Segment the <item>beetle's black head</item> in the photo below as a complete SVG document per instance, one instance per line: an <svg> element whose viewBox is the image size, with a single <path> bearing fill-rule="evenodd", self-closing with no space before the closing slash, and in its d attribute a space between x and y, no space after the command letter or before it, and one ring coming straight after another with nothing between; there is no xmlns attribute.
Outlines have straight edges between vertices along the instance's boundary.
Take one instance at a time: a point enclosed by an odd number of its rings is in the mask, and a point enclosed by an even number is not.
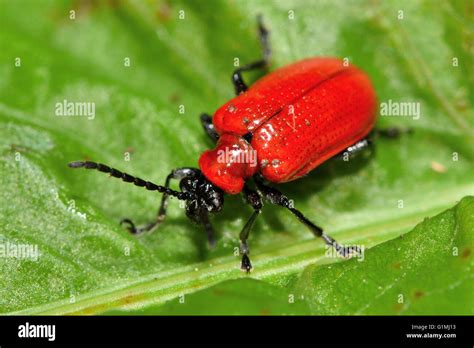
<svg viewBox="0 0 474 348"><path fill-rule="evenodd" d="M189 177L185 178L180 181L180 187L182 192L192 193L189 199L186 200L186 214L189 218L198 223L202 223L202 217L211 213L216 213L221 211L224 203L224 192L205 178L199 170L199 174L193 177Z"/></svg>

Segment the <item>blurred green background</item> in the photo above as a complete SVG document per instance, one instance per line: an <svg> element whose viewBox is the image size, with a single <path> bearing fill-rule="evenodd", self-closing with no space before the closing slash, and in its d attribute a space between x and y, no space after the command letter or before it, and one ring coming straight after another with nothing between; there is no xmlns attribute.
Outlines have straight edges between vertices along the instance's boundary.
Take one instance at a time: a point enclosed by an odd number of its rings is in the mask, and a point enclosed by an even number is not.
<svg viewBox="0 0 474 348"><path fill-rule="evenodd" d="M474 222L474 199L462 197L474 194L474 130L473 103L474 7L472 1L243 1L32 1L0 1L0 242L38 245L41 255L38 261L0 257L0 312L28 314L97 314L110 311L114 313L183 314L474 314L472 257ZM94 172L74 171L65 166L71 160L88 159L102 162L159 184L174 167L195 166L200 153L213 145L202 132L198 117L201 112L212 112L234 95L230 79L236 57L242 65L260 58L255 17L260 13L271 32L272 69L305 57L323 55L345 57L369 73L380 101L413 101L421 104L421 117L380 117L378 126L412 127L415 133L396 140L379 140L374 154L346 162L329 161L303 179L279 186L301 211L343 243L366 244L365 262L325 258L324 245L282 208L266 205L249 239L254 269L249 277L239 271L240 258L234 254L240 230L251 212L239 196L227 196L223 213L213 219L219 240L215 250L208 250L203 229L190 223L176 200L171 200L167 220L152 234L134 237L117 224L125 216L141 224L154 218L161 196ZM95 118L55 116L55 104L64 100L95 102ZM249 74L246 80L253 81L262 74ZM449 208L445 213L421 222Z"/></svg>

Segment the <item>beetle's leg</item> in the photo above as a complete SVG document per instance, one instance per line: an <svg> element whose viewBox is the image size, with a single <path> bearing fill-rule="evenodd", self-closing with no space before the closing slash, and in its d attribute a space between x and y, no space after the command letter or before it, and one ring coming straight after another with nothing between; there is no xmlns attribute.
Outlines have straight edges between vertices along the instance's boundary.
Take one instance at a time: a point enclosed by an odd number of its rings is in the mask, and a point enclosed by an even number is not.
<svg viewBox="0 0 474 348"><path fill-rule="evenodd" d="M211 223L210 222L207 212L203 212L199 217L204 228L206 232L207 237L209 246L210 248L214 248L216 243L214 234L214 230Z"/></svg>
<svg viewBox="0 0 474 348"><path fill-rule="evenodd" d="M356 246L341 246L331 237L323 232L322 228L316 225L309 220L298 210L293 207L293 203L284 195L278 190L263 183L260 179L256 177L255 182L259 191L261 191L266 200L273 204L279 205L287 209L297 217L299 221L309 228L314 235L323 239L327 245L334 247L339 254L345 257L350 255L354 252L360 253L360 248Z"/></svg>
<svg viewBox="0 0 474 348"><path fill-rule="evenodd" d="M257 18L258 24L259 37L260 41L262 47L263 59L243 66L238 68L233 72L232 77L232 82L234 86L236 94L238 95L246 91L248 87L244 81L243 82L242 72L249 71L257 69L263 69L268 67L270 60L271 54L271 50L269 40L269 32L263 24L262 17L260 14Z"/></svg>
<svg viewBox="0 0 474 348"><path fill-rule="evenodd" d="M382 129L377 128L373 129L371 133L369 134L368 138L372 141L379 137L392 138L398 138L400 135L405 134L410 134L414 131L413 130L412 128L406 128L391 127Z"/></svg>
<svg viewBox="0 0 474 348"><path fill-rule="evenodd" d="M269 31L265 26L263 22L263 18L261 14L260 13L257 17L258 28L258 32L260 43L262 48L263 60L268 64L269 64L271 56L271 48L269 40L269 35L270 35Z"/></svg>
<svg viewBox="0 0 474 348"><path fill-rule="evenodd" d="M141 225L137 227L135 225L132 220L131 220L127 218L123 218L120 222L120 225L128 225L126 228L129 232L134 234L138 234L149 231L153 229L154 229L157 224L156 222L151 222L147 224Z"/></svg>
<svg viewBox="0 0 474 348"><path fill-rule="evenodd" d="M120 222L121 225L128 224L127 230L134 234L138 234L150 231L157 227L159 223L163 221L166 215L166 210L168 203L168 195L163 193L162 199L155 221L142 225L137 228L133 222L133 221L127 218L122 219ZM169 188L171 179L174 178L174 170L167 176L164 187Z"/></svg>
<svg viewBox="0 0 474 348"><path fill-rule="evenodd" d="M212 118L209 114L204 113L200 115L200 117L201 123L204 130L209 137L215 142L218 140L219 136L212 122Z"/></svg>
<svg viewBox="0 0 474 348"><path fill-rule="evenodd" d="M249 219L243 228L239 236L240 240L240 253L242 254L241 269L249 273L252 267L249 256L250 251L247 242L249 235L251 229L258 215L260 214L262 206L263 206L260 194L258 192L250 189L246 184L243 189L244 199L253 207L254 211Z"/></svg>
<svg viewBox="0 0 474 348"><path fill-rule="evenodd" d="M341 159L346 160L352 158L359 153L366 150L370 149L374 146L374 142L377 138L382 137L392 139L397 138L403 134L410 134L413 130L410 128L403 128L389 127L391 128L380 129L376 129L372 130L366 138L360 140L343 151L334 157L336 159Z"/></svg>
<svg viewBox="0 0 474 348"><path fill-rule="evenodd" d="M372 144L372 140L368 137L361 140L350 146L345 150L333 157L336 159L341 159L346 161L351 158L352 158L359 153L370 148Z"/></svg>
<svg viewBox="0 0 474 348"><path fill-rule="evenodd" d="M256 62L244 65L245 66L240 67L233 72L232 79L233 84L235 89L235 93L238 95L246 91L248 88L242 77L242 72L257 69L261 69L265 68L268 64L263 60L261 60Z"/></svg>

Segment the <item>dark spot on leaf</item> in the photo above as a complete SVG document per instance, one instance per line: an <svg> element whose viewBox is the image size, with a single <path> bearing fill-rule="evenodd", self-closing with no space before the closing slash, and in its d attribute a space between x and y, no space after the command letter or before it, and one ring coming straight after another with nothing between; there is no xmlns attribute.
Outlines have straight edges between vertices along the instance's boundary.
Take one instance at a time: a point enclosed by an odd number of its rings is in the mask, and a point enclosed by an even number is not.
<svg viewBox="0 0 474 348"><path fill-rule="evenodd" d="M464 111L468 109L469 108L469 104L467 100L465 99L458 99L454 101L456 108L460 111Z"/></svg>
<svg viewBox="0 0 474 348"><path fill-rule="evenodd" d="M414 298L417 299L418 299L424 296L426 294L420 290L416 290L414 293Z"/></svg>
<svg viewBox="0 0 474 348"><path fill-rule="evenodd" d="M260 315L269 315L271 314L269 309L265 308L262 308L260 311Z"/></svg>
<svg viewBox="0 0 474 348"><path fill-rule="evenodd" d="M401 263L399 262L394 263L392 266L394 267L392 268L399 269L401 268Z"/></svg>
<svg viewBox="0 0 474 348"><path fill-rule="evenodd" d="M467 10L466 8L466 13L467 13L471 16L473 16L474 14L474 4L470 2L467 2L466 4Z"/></svg>
<svg viewBox="0 0 474 348"><path fill-rule="evenodd" d="M168 97L168 98L170 102L174 103L178 103L181 99L181 96L176 92L172 94Z"/></svg>
<svg viewBox="0 0 474 348"><path fill-rule="evenodd" d="M466 259L470 257L471 253L471 249L467 247L462 251L461 256L461 258Z"/></svg>
<svg viewBox="0 0 474 348"><path fill-rule="evenodd" d="M158 8L156 12L156 17L159 22L165 22L169 20L171 16L171 9L168 3L162 3Z"/></svg>
<svg viewBox="0 0 474 348"><path fill-rule="evenodd" d="M122 302L125 304L129 304L133 302L133 296L131 295L126 296L125 298L123 298Z"/></svg>
<svg viewBox="0 0 474 348"><path fill-rule="evenodd" d="M403 308L403 304L401 303L397 303L396 305L395 303L394 309L396 312L400 312Z"/></svg>
<svg viewBox="0 0 474 348"><path fill-rule="evenodd" d="M216 288L212 290L213 294L217 296L221 296L225 295L225 291L224 291L220 289Z"/></svg>
<svg viewBox="0 0 474 348"><path fill-rule="evenodd" d="M31 148L24 146L16 144L10 144L10 148L11 152L14 152L27 153L31 151Z"/></svg>

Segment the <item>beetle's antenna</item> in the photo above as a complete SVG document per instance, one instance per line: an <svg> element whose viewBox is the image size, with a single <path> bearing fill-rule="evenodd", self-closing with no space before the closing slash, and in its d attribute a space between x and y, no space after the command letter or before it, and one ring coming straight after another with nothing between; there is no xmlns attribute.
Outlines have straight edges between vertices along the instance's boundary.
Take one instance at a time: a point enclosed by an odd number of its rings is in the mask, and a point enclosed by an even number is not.
<svg viewBox="0 0 474 348"><path fill-rule="evenodd" d="M113 177L117 178L121 178L125 182L132 183L137 186L146 188L147 190L154 191L158 191L165 194L173 196L181 200L185 200L189 199L191 194L186 192L179 192L166 187L149 182L122 172L116 169L103 164L94 162L86 161L75 161L68 164L69 168L76 168L95 169L105 173L109 173Z"/></svg>

